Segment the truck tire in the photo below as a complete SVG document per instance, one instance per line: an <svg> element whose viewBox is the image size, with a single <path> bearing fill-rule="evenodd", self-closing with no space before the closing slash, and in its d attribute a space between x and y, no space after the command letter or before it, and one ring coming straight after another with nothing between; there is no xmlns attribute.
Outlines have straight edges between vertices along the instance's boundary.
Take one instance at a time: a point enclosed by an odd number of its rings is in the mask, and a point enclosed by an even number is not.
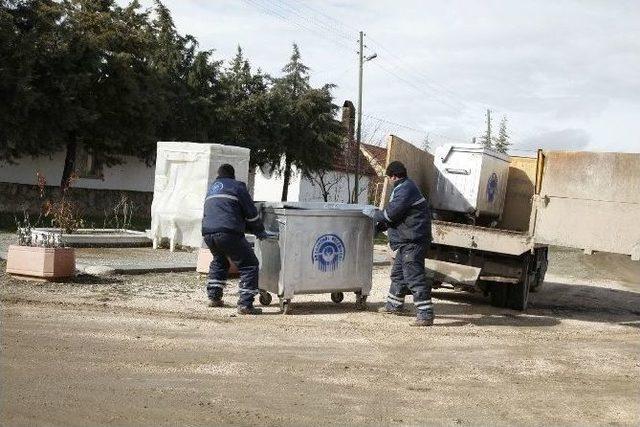
<svg viewBox="0 0 640 427"><path fill-rule="evenodd" d="M536 270L535 279L531 282L530 287L530 292L536 292L540 286L544 283L544 280L546 273L548 265L548 248L546 247L535 248L536 266Z"/></svg>
<svg viewBox="0 0 640 427"><path fill-rule="evenodd" d="M490 302L492 306L497 307L507 307L508 291L508 286L512 286L501 283L491 283L489 290Z"/></svg>
<svg viewBox="0 0 640 427"><path fill-rule="evenodd" d="M531 283L535 280L537 272L535 268L535 257L528 253L522 256L522 274L518 283L510 286L508 289L507 306L512 309L522 311L527 309L529 292Z"/></svg>

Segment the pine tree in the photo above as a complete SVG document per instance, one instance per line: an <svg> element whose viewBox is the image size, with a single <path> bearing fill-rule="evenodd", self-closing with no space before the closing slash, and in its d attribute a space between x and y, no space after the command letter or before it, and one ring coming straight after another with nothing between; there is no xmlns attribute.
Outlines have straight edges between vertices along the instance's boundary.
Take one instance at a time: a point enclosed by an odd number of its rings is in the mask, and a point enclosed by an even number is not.
<svg viewBox="0 0 640 427"><path fill-rule="evenodd" d="M271 123L270 115L271 107L267 98L268 91L267 78L260 70L253 72L249 61L244 57L242 49L238 46L237 54L230 62L228 67L224 72L221 78L224 94L224 102L221 108L221 120L224 124L222 135L222 143L241 146L251 148L251 166L262 165L280 156L278 150L273 148L269 132Z"/></svg>
<svg viewBox="0 0 640 427"><path fill-rule="evenodd" d="M492 132L491 110L487 110L487 122L486 120L487 125L487 129L485 134L481 137L481 141L485 148L487 148L491 149L492 147L492 139L493 141Z"/></svg>
<svg viewBox="0 0 640 427"><path fill-rule="evenodd" d="M334 86L329 84L317 89L311 87L309 80L308 67L302 63L298 47L294 43L292 55L288 64L283 68L284 76L276 79L270 95L272 114L278 127L273 130L275 148L284 156L282 201L286 201L292 170L294 166L304 174L310 174L316 171L330 168L337 152L341 146L344 131L339 121L334 119L339 107L333 103L331 92ZM271 164L276 167L280 166L278 159L278 164Z"/></svg>
<svg viewBox="0 0 640 427"><path fill-rule="evenodd" d="M510 138L507 131L507 120L506 116L503 116L500 126L498 137L494 139L495 145L495 149L500 152L506 154L508 153L508 149L511 144L509 140Z"/></svg>
<svg viewBox="0 0 640 427"><path fill-rule="evenodd" d="M429 135L430 134L427 134L424 139L422 143L422 150L427 152L430 151L431 147L431 141Z"/></svg>

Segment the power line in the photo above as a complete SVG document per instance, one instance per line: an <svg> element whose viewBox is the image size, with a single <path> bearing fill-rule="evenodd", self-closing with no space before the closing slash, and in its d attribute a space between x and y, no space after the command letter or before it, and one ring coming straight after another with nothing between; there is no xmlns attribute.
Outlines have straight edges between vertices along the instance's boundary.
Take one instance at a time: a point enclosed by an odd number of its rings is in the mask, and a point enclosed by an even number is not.
<svg viewBox="0 0 640 427"><path fill-rule="evenodd" d="M287 10L281 6L272 3L262 2L259 0L243 0L247 3L255 7L265 14L271 15L276 17L287 23L291 24L301 29L314 34L326 42L331 42L335 45L350 52L354 52L353 48L347 45L340 40L331 37L326 34L326 32L316 27L307 25L295 19L291 19L291 17L287 16Z"/></svg>
<svg viewBox="0 0 640 427"><path fill-rule="evenodd" d="M280 0L280 2L287 5L290 9L294 9L301 15L300 9L296 8L296 6L301 6L314 13L315 15L308 18L312 22L316 23L340 34L345 38L349 40L353 40L353 34L357 34L358 30L352 28L348 28L339 21L323 12L309 6L302 2L300 2L293 4L284 0ZM331 21L336 23L347 30L339 28L329 22ZM318 19L319 16L325 17L324 22L322 19Z"/></svg>
<svg viewBox="0 0 640 427"><path fill-rule="evenodd" d="M442 85L426 78L423 72L412 71L411 66L407 64L405 60L391 50L387 48L379 42L370 37L367 39L387 53L390 57L394 58L396 62L394 64L399 70L403 71L419 81L421 81L427 86L433 90L438 92L448 97L464 106L469 102L464 100L454 93L454 92Z"/></svg>
<svg viewBox="0 0 640 427"><path fill-rule="evenodd" d="M394 77L398 80L402 82L416 90L420 91L428 96L432 96L423 88L410 80L405 78L393 71L387 68L376 62L374 64L388 74ZM446 100L441 100L437 101L448 107L455 112L460 112L459 106L454 105Z"/></svg>
<svg viewBox="0 0 640 427"><path fill-rule="evenodd" d="M244 0L264 13L274 16L305 31L309 32L349 52L355 52L352 48L344 43L344 40L353 41L352 35L357 31L339 20L321 11L303 3L294 3L284 0ZM367 37L373 44L387 53L394 61L389 60L384 57L375 62L376 66L407 86L431 96L430 92L437 95L436 101L457 113L470 104L482 105L484 110L485 105L474 101L466 101L459 97L451 90L440 84L427 79L422 72L416 72L398 55L373 38ZM425 131L416 129L408 126L378 118L367 116L376 120L381 120L399 127L426 135ZM430 134L452 140L467 142L456 138L431 132ZM315 15L309 17L303 10L295 6L301 6ZM350 71L350 67L342 73L340 77ZM383 60L388 66L384 66L378 62Z"/></svg>
<svg viewBox="0 0 640 427"><path fill-rule="evenodd" d="M330 37L329 35L336 34L347 40L353 40L348 32L327 22L330 21L335 22L343 28L350 28L345 25L336 19L307 5L299 4L311 11L327 18L324 21L313 17L309 17L289 2L283 0L279 0L279 4L265 0L268 4L262 3L257 4L259 0L245 0L281 18L317 35L330 39L344 48L349 50L351 49L342 42ZM420 79L416 82L412 82L406 78L402 77L396 72L388 68L378 65L383 70L399 80L413 88L421 91L425 94L425 87L420 86ZM465 107L465 103L457 101L461 105L453 105L450 99L440 100L454 111L459 111L460 107ZM429 90L445 98L447 94L428 82L424 82ZM298 19L302 19L307 22L303 23L290 19L291 13ZM375 43L379 45L386 51L397 58L398 57L379 43Z"/></svg>
<svg viewBox="0 0 640 427"><path fill-rule="evenodd" d="M448 139L453 141L464 142L469 142L458 138L456 138L434 132L416 128L389 120L374 116L370 114L363 113L363 116L371 119L386 123L392 125L396 127L402 128L416 132L426 136L427 135L434 135L444 139Z"/></svg>

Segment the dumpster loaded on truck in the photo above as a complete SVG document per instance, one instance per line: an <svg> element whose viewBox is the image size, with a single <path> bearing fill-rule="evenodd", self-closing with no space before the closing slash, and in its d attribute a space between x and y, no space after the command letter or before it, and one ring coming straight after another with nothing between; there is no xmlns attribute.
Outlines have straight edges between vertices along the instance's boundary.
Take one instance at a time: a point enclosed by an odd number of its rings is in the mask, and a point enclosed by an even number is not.
<svg viewBox="0 0 640 427"><path fill-rule="evenodd" d="M434 219L432 227L433 241L425 261L436 287L449 285L464 290L483 293L489 297L492 305L520 310L526 309L530 292L536 291L543 284L548 262L548 244L582 249L587 253L599 251L630 255L634 261L640 259L640 154L545 151L539 150L535 158L522 158L510 165L510 157L474 144L462 144L439 147L434 156L394 136L390 136L387 145L387 162L398 160L406 164L410 177L415 177L423 192L433 201ZM389 192L386 183L381 204L383 209Z"/></svg>

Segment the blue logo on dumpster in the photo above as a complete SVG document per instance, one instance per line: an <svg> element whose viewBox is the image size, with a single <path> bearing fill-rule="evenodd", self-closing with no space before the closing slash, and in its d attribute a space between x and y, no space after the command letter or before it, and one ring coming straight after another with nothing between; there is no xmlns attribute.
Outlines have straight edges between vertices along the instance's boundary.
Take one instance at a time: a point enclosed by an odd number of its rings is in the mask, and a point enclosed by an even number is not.
<svg viewBox="0 0 640 427"><path fill-rule="evenodd" d="M488 180L487 185L486 192L488 201L492 204L494 200L497 192L498 186L498 178L496 172L492 173Z"/></svg>
<svg viewBox="0 0 640 427"><path fill-rule="evenodd" d="M316 241L312 251L312 262L319 270L324 272L329 271L335 271L344 260L345 258L345 247L343 241L336 234L326 234L319 237Z"/></svg>

